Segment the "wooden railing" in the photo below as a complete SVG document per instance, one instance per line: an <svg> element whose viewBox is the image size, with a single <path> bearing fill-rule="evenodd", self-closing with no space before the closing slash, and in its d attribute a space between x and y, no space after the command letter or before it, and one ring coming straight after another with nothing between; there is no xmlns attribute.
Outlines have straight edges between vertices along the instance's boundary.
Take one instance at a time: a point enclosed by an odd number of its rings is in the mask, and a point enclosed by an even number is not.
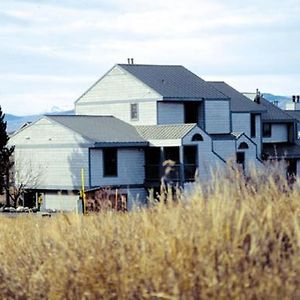
<svg viewBox="0 0 300 300"><path fill-rule="evenodd" d="M181 180L186 181L194 181L195 177L195 174L197 167L195 164L184 164L182 169L180 164L175 164L172 168L172 170L169 175L169 179L175 182L180 182ZM158 164L147 164L149 165L145 165L145 180L148 182L159 182L164 174L164 167ZM183 174L180 173L182 172Z"/></svg>

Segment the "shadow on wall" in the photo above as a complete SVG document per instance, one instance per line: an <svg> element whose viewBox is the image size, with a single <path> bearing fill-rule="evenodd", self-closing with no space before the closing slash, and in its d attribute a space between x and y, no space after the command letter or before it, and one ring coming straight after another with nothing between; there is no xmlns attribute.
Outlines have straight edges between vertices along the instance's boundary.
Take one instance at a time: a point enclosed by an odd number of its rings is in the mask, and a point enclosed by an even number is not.
<svg viewBox="0 0 300 300"><path fill-rule="evenodd" d="M89 187L89 148L87 147L79 147L78 145L78 148L73 148L68 158L69 169L69 173L71 177L71 181L73 186L73 190L80 190L82 186L82 179L81 170L83 170L84 174L84 183L85 187Z"/></svg>

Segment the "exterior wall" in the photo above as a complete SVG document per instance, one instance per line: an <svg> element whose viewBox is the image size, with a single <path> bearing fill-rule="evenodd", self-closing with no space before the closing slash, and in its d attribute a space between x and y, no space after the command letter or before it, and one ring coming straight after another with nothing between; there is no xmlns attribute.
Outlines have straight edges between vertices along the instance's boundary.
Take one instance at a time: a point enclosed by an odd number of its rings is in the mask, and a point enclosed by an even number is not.
<svg viewBox="0 0 300 300"><path fill-rule="evenodd" d="M212 142L211 137L202 130L196 127L183 138L182 145L197 145L198 151L198 172L200 181L208 181L211 177L211 176L215 169L219 168L224 166L225 164L212 150ZM203 141L192 141L192 136L197 133L201 134L203 138Z"/></svg>
<svg viewBox="0 0 300 300"><path fill-rule="evenodd" d="M235 159L235 155L236 149L235 140L214 140L213 143L213 148L215 152L219 155L226 161L233 159Z"/></svg>
<svg viewBox="0 0 300 300"><path fill-rule="evenodd" d="M260 159L261 155L262 149L262 128L261 115L256 115L256 137L251 139L256 143L257 147L257 155Z"/></svg>
<svg viewBox="0 0 300 300"><path fill-rule="evenodd" d="M117 185L144 184L145 175L144 164L145 164L144 157L144 150L135 149L118 149L118 177L103 177L103 158L101 149L91 149L90 153L91 177L91 187Z"/></svg>
<svg viewBox="0 0 300 300"><path fill-rule="evenodd" d="M184 105L181 103L176 103L158 102L157 105L157 124L183 124L184 122Z"/></svg>
<svg viewBox="0 0 300 300"><path fill-rule="evenodd" d="M85 181L88 182L88 149L91 145L79 135L68 129L56 123L51 121L45 117L34 124L25 128L13 136L9 141L10 145L15 145L15 159L16 179L19 183L23 182L27 182L27 188L42 189L58 189L67 190L78 189L81 184L81 175L80 177L81 168L85 168Z"/></svg>
<svg viewBox="0 0 300 300"><path fill-rule="evenodd" d="M298 159L297 162L297 177L300 177L300 159Z"/></svg>
<svg viewBox="0 0 300 300"><path fill-rule="evenodd" d="M273 123L272 126L271 137L264 137L263 140L264 143L273 143L288 142L288 128L287 124L282 123L280 124Z"/></svg>
<svg viewBox="0 0 300 300"><path fill-rule="evenodd" d="M256 167L261 165L261 164L257 159L257 149L256 145L251 142L247 137L243 136L241 136L236 143L237 147L237 152L244 152L245 154L245 172L248 174L251 168L256 168ZM238 150L239 146L242 142L248 143L247 144L249 148L247 149L239 149Z"/></svg>
<svg viewBox="0 0 300 300"><path fill-rule="evenodd" d="M124 102L106 103L95 103L86 105L84 102L83 105L76 105L76 115L106 115L113 116L133 125L157 125L157 102L152 100L153 101L134 101L123 103ZM139 116L138 120L131 120L130 109L130 103L138 103L138 112Z"/></svg>
<svg viewBox="0 0 300 300"><path fill-rule="evenodd" d="M230 105L229 101L218 101L209 100L205 101L205 130L209 133L216 133L214 134L223 133L229 133L230 131Z"/></svg>
<svg viewBox="0 0 300 300"><path fill-rule="evenodd" d="M121 101L149 99L158 99L162 97L149 87L137 79L132 75L128 73L119 66L115 66L107 73L88 90L81 97L75 104L75 109L77 112L77 107L84 103L94 103L106 101L112 101L121 100Z"/></svg>
<svg viewBox="0 0 300 300"><path fill-rule="evenodd" d="M250 137L250 113L232 113L232 130L233 132L244 133L249 137Z"/></svg>
<svg viewBox="0 0 300 300"><path fill-rule="evenodd" d="M79 204L79 196L77 195L64 195L56 193L45 193L44 196L45 205L44 207L46 210L49 209L57 210L68 211L78 212Z"/></svg>

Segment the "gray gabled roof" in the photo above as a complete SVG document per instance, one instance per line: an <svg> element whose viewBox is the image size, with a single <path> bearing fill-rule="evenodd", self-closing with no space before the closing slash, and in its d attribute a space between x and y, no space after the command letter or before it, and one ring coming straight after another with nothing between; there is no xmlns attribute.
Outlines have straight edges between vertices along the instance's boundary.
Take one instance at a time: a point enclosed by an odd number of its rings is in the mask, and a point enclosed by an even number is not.
<svg viewBox="0 0 300 300"><path fill-rule="evenodd" d="M262 114L262 120L265 122L294 122L296 118L294 118L286 112L275 105L261 96L260 103L258 105L266 109L266 112ZM248 98L253 100L256 96L256 93L244 93Z"/></svg>
<svg viewBox="0 0 300 300"><path fill-rule="evenodd" d="M215 99L224 100L229 98L227 97L205 81L184 67L179 65L151 65L129 64L117 64L122 68L128 72L161 95L162 95L164 100L192 100Z"/></svg>
<svg viewBox="0 0 300 300"><path fill-rule="evenodd" d="M300 122L300 110L285 110L286 114L287 113L293 118L297 120L297 122Z"/></svg>
<svg viewBox="0 0 300 300"><path fill-rule="evenodd" d="M240 132L232 132L228 134L210 134L210 137L214 140L235 140L239 139L240 136L244 134Z"/></svg>
<svg viewBox="0 0 300 300"><path fill-rule="evenodd" d="M143 139L138 133L134 126L131 125L112 116L104 116L68 115L46 115L46 117L68 128L86 138L100 145L100 144L104 146L107 144L109 146L115 144L115 143L122 144L122 146L131 145L148 145L148 142Z"/></svg>
<svg viewBox="0 0 300 300"><path fill-rule="evenodd" d="M193 123L192 123L190 124L180 124L158 125L154 125L136 126L136 128L138 132L143 138L147 140L174 139L181 139L187 134L195 127L198 125Z"/></svg>
<svg viewBox="0 0 300 300"><path fill-rule="evenodd" d="M208 81L212 85L221 92L231 98L230 102L231 106L231 111L234 112L252 112L261 113L266 111L267 110L263 107L259 105L242 94L226 83L224 82Z"/></svg>

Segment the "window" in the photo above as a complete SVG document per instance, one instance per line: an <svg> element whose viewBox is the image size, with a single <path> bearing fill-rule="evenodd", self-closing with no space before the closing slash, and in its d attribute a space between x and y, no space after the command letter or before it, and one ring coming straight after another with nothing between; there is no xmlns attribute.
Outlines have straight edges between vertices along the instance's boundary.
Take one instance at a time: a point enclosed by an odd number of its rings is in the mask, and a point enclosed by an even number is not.
<svg viewBox="0 0 300 300"><path fill-rule="evenodd" d="M199 104L196 102L189 102L184 104L184 123L198 123L198 116Z"/></svg>
<svg viewBox="0 0 300 300"><path fill-rule="evenodd" d="M108 177L113 176L117 176L117 149L115 148L107 148L103 149L103 176Z"/></svg>
<svg viewBox="0 0 300 300"><path fill-rule="evenodd" d="M236 155L236 163L241 166L241 167L244 172L245 168L245 153L243 152L237 152Z"/></svg>
<svg viewBox="0 0 300 300"><path fill-rule="evenodd" d="M264 123L263 126L263 137L271 137L271 123Z"/></svg>
<svg viewBox="0 0 300 300"><path fill-rule="evenodd" d="M242 142L239 146L238 149L248 149L249 147L247 143L246 142Z"/></svg>
<svg viewBox="0 0 300 300"><path fill-rule="evenodd" d="M131 120L138 120L138 104L136 103L134 103L130 105L130 108Z"/></svg>
<svg viewBox="0 0 300 300"><path fill-rule="evenodd" d="M251 137L255 137L256 135L256 116L255 114L251 114L251 125L250 123L251 129Z"/></svg>
<svg viewBox="0 0 300 300"><path fill-rule="evenodd" d="M192 140L193 141L203 141L203 139L202 135L197 133L198 134L193 135Z"/></svg>

